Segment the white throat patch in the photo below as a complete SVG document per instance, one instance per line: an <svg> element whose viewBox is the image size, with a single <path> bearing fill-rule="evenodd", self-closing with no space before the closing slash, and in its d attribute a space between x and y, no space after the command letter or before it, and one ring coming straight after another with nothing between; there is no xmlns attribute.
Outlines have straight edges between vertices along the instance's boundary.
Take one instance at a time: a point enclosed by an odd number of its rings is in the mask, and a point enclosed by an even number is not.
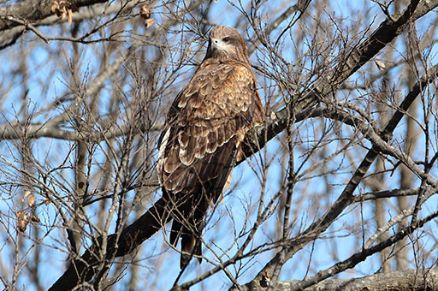
<svg viewBox="0 0 438 291"><path fill-rule="evenodd" d="M216 39L212 38L211 40L211 44L213 47L214 48L221 51L231 52L233 49L233 45L232 45L229 43L227 43L220 39Z"/></svg>

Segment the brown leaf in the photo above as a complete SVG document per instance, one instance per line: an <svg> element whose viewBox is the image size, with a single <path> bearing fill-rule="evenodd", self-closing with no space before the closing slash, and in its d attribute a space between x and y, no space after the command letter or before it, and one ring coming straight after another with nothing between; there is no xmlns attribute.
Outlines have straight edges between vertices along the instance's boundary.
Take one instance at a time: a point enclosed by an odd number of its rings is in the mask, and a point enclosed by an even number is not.
<svg viewBox="0 0 438 291"><path fill-rule="evenodd" d="M24 197L27 198L28 205L29 207L33 207L35 205L35 201L36 201L35 197L30 191L26 191Z"/></svg>
<svg viewBox="0 0 438 291"><path fill-rule="evenodd" d="M29 215L23 211L19 211L16 213L17 219L17 225L18 229L20 232L24 232L25 231L27 226L29 222Z"/></svg>
<svg viewBox="0 0 438 291"><path fill-rule="evenodd" d="M151 27L154 23L154 20L150 18L151 19L147 19L145 22L145 24L146 28L147 28Z"/></svg>
<svg viewBox="0 0 438 291"><path fill-rule="evenodd" d="M32 193L28 198L28 203L29 207L33 207L35 204L35 197Z"/></svg>
<svg viewBox="0 0 438 291"><path fill-rule="evenodd" d="M68 23L71 24L72 22L72 17L73 13L71 9L68 9L67 11L67 15Z"/></svg>
<svg viewBox="0 0 438 291"><path fill-rule="evenodd" d="M151 12L148 6L147 5L143 5L141 8L140 12L140 16L145 19L149 19L151 16Z"/></svg>
<svg viewBox="0 0 438 291"><path fill-rule="evenodd" d="M53 0L51 6L51 12L54 13L63 20L66 19L70 24L72 21L72 15L74 11L77 11L77 7L73 5L70 1L66 0Z"/></svg>
<svg viewBox="0 0 438 291"><path fill-rule="evenodd" d="M57 16L59 16L61 15L58 15L59 9L59 5L58 1L53 1L51 5L51 12L57 14Z"/></svg>

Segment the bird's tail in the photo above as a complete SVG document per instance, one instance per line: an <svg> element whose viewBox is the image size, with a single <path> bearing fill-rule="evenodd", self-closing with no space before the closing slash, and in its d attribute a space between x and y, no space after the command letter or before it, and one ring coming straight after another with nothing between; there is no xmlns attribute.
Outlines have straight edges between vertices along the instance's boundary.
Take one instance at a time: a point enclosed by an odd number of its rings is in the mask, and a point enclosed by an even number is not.
<svg viewBox="0 0 438 291"><path fill-rule="evenodd" d="M202 245L200 239L200 231L196 231L185 226L175 219L174 218L170 235L170 242L175 248L178 242L179 238L181 238L181 248L180 269L184 268L189 262L193 256L196 256L200 264L202 260Z"/></svg>

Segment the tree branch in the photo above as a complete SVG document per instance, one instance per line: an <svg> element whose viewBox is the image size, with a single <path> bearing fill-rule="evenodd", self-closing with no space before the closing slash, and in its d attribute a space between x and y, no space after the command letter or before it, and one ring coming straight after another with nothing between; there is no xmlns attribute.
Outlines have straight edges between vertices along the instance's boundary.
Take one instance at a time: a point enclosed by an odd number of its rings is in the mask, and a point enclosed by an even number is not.
<svg viewBox="0 0 438 291"><path fill-rule="evenodd" d="M0 9L0 15L2 18L6 16L11 16L28 21L35 21L43 19L54 14L51 10L52 4L55 0L27 0L11 5L5 7ZM71 5L78 8L88 6L94 5L94 4L107 2L107 0L71 0ZM0 31L4 31L21 25L22 24L12 21L6 19L2 19L0 22Z"/></svg>
<svg viewBox="0 0 438 291"><path fill-rule="evenodd" d="M405 13L396 21L388 19L381 23L378 29L371 34L362 44L352 50L346 60L340 60L334 69L332 74L325 74L333 76L330 78L322 78L315 83L312 87L300 96L293 96L292 100L297 98L296 102L291 102L283 109L275 113L276 118L269 123L254 129L247 135L254 138L248 138L243 150L247 153L251 153L252 149L262 148L267 142L284 130L287 124L287 120L305 110L316 107L320 100L327 96L332 92L340 88L344 81L351 76L362 66L374 57L383 48L402 32L408 26L408 20L415 21L434 9L438 6L438 0L431 0L417 1L412 2L420 5L416 9L412 9L412 4L408 7Z"/></svg>
<svg viewBox="0 0 438 291"><path fill-rule="evenodd" d="M288 252L287 257L290 258L310 241L316 238L327 229L344 210L354 201L354 197L353 193L378 155L380 150L385 148L385 145L373 143L373 146L366 155L353 175L341 194L333 204L331 208L320 218L313 223L303 232L289 242ZM399 108L394 114L385 127L383 131L383 138L379 138L377 142L387 141L407 110L421 92L429 83L435 79L438 72L438 65L435 65L429 74L421 78L413 87L404 99ZM253 282L257 286L271 277L272 272L280 259L280 253L277 254L259 273ZM429 176L425 179L432 180Z"/></svg>
<svg viewBox="0 0 438 291"><path fill-rule="evenodd" d="M247 142L244 147L245 153L249 156L259 150L271 139L284 130L290 117L308 108L314 107L322 98L338 88L347 78L353 74L405 29L409 20L416 20L437 6L438 0L433 1L421 1L419 7L415 9L419 1L413 1L404 14L396 20L386 20L380 26L369 38L351 52L347 60L342 60L334 70L338 74L332 74L337 78L322 79L295 102L276 113L277 119L266 126L255 129L247 136ZM164 207L164 203L161 198L144 214L137 220L123 231L119 241L115 240L115 235L109 236L106 254L111 257L115 252L117 257L130 253L145 240L151 236L169 220L168 213ZM324 231L333 220L352 202L354 190L378 153L378 147L373 147L358 169L345 189L332 208L324 216L309 227L303 234L304 239L297 245L291 246L288 253L288 257L295 253L305 242L316 237L318 233ZM96 271L92 267L97 263L99 248L99 239L82 257L77 259L55 283L50 290L63 290L72 288L81 282L90 280ZM430 75L427 78L420 80L407 97L412 98L411 102L432 79ZM390 122L387 127L390 133L392 127L397 125L404 113L411 103L402 103L401 110L396 113L396 121ZM273 266L275 262L275 257L266 267ZM260 272L256 279L260 279L262 272ZM296 240L291 240L291 243L296 243Z"/></svg>
<svg viewBox="0 0 438 291"><path fill-rule="evenodd" d="M379 273L374 275L353 279L342 280L340 279L328 279L305 289L311 291L334 290L354 291L359 290L396 290L400 291L425 290L436 290L438 287L438 269L432 269L428 270L419 270L403 271L387 273ZM286 291L293 290L302 281L296 280L279 282L275 287L275 290L282 291ZM263 290L261 289L254 289L254 291Z"/></svg>
<svg viewBox="0 0 438 291"><path fill-rule="evenodd" d="M436 212L415 223L403 228L398 232L394 235L383 241L373 246L366 248L343 261L337 263L331 267L325 270L319 272L312 277L301 282L290 288L290 290L302 290L319 282L343 271L351 268L363 261L370 256L394 244L402 239L408 235L413 233L413 231L421 227L426 223L438 217L438 212Z"/></svg>
<svg viewBox="0 0 438 291"><path fill-rule="evenodd" d="M160 199L144 214L133 223L124 229L117 241L117 234L108 235L107 242L106 259L112 258L115 253L115 257L123 256L132 252L145 240L149 238L171 219L166 209L164 200ZM57 280L49 290L69 290L83 282L91 280L96 271L93 267L101 260L99 253L101 238L99 238L96 243L79 258L73 261L72 263L62 276Z"/></svg>

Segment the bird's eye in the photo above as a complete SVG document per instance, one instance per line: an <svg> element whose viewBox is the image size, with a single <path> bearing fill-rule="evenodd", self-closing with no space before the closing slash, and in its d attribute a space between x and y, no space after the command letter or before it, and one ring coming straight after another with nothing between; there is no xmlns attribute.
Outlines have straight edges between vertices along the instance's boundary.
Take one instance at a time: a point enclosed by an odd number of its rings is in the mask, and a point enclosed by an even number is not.
<svg viewBox="0 0 438 291"><path fill-rule="evenodd" d="M232 39L230 37L226 37L224 38L223 39L224 42L228 42Z"/></svg>

